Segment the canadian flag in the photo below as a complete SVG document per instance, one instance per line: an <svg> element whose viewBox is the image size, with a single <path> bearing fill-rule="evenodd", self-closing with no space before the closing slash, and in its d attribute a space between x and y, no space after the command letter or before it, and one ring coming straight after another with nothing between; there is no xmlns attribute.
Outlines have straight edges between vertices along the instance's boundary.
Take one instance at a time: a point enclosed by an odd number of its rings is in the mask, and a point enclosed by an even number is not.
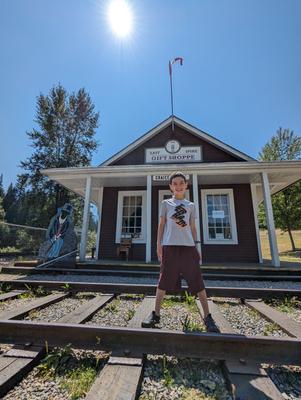
<svg viewBox="0 0 301 400"><path fill-rule="evenodd" d="M176 63L176 62L180 62L181 67L183 64L183 58L181 57L177 57L175 58L171 61L169 61L169 73L171 77L172 73L172 65Z"/></svg>

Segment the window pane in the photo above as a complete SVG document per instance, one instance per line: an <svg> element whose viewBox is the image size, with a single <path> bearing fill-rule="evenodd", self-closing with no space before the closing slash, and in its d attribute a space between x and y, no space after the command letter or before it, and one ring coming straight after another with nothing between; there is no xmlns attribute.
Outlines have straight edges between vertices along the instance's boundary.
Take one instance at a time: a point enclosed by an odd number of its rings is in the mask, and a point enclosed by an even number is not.
<svg viewBox="0 0 301 400"><path fill-rule="evenodd" d="M209 238L211 239L215 239L215 229L213 228L209 228Z"/></svg>
<svg viewBox="0 0 301 400"><path fill-rule="evenodd" d="M206 203L208 219L208 227L209 239L221 240L228 239L232 239L232 232L230 214L230 198L228 194L223 193L219 194L206 195L206 199L207 203Z"/></svg>
<svg viewBox="0 0 301 400"><path fill-rule="evenodd" d="M137 196L136 199L136 205L138 206L142 206L142 196Z"/></svg>
<svg viewBox="0 0 301 400"><path fill-rule="evenodd" d="M136 201L136 197L135 196L131 196L130 199L130 204L131 206L135 206Z"/></svg>
<svg viewBox="0 0 301 400"><path fill-rule="evenodd" d="M130 203L130 198L128 196L124 196L123 199L123 204L124 206L128 206L130 204L129 201Z"/></svg>
<svg viewBox="0 0 301 400"><path fill-rule="evenodd" d="M142 208L143 207L139 206L136 208L136 214L137 216L141 216L142 214Z"/></svg>

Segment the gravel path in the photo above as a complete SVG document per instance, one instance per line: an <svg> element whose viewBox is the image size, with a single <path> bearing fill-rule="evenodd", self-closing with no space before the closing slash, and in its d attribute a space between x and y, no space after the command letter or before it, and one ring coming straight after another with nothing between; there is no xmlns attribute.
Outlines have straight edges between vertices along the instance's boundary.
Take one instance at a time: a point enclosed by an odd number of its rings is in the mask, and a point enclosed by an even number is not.
<svg viewBox="0 0 301 400"><path fill-rule="evenodd" d="M25 320L38 321L51 322L55 322L61 318L65 315L72 312L78 307L84 304L95 296L86 295L78 294L76 295L62 300L47 307L40 310L34 310L30 312L28 316L25 317Z"/></svg>
<svg viewBox="0 0 301 400"><path fill-rule="evenodd" d="M94 315L91 320L87 321L86 324L93 325L117 326L121 326L123 327L127 326L128 321L132 318L135 312L141 301L142 297L138 295L120 295L109 303L95 314Z"/></svg>
<svg viewBox="0 0 301 400"><path fill-rule="evenodd" d="M26 279L35 280L63 281L78 282L83 281L87 282L110 283L145 284L156 285L158 280L157 278L122 277L113 276L81 275L72 274L66 276L64 275L56 275L41 274L28 276L20 275L21 276L11 275L9 279L15 279L22 280ZM205 280L205 284L208 286L225 287L244 287L265 288L296 289L301 290L301 282L287 281L282 282L264 281L254 281L250 280L246 281L218 280ZM0 274L1 279L7 274Z"/></svg>
<svg viewBox="0 0 301 400"><path fill-rule="evenodd" d="M180 400L214 400L231 400L231 397L226 388L225 382L221 371L216 362L212 362L190 359L179 359L172 357L152 356L148 355L145 366L145 370L139 400Z"/></svg>
<svg viewBox="0 0 301 400"><path fill-rule="evenodd" d="M251 309L244 305L240 304L238 300L234 302L233 300L230 302L216 302L220 310L225 317L236 332L241 334L248 335L258 335L282 337L289 337L285 332L283 332L279 326L268 321L261 317L257 311Z"/></svg>
<svg viewBox="0 0 301 400"><path fill-rule="evenodd" d="M301 400L301 367L287 366L277 366L271 365L266 367L267 372L274 383L282 394L283 398L287 400Z"/></svg>

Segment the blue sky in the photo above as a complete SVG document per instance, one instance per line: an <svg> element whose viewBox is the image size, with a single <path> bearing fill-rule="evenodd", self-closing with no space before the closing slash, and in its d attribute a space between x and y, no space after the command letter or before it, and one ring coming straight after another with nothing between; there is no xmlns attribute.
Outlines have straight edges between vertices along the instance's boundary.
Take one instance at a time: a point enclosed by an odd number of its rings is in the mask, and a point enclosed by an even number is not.
<svg viewBox="0 0 301 400"><path fill-rule="evenodd" d="M0 0L0 73L1 85L0 108L0 171L4 176L5 188L21 172L18 164L33 152L25 131L33 129L37 94L47 94L53 85L59 82L70 92L83 87L89 92L100 115L100 126L97 132L97 139L101 145L92 162L95 166L121 149L170 115L168 60L181 55L184 59L183 67L176 65L174 71L175 114L181 118L225 142L254 157L280 126L294 130L296 134L301 135L301 0L139 0L130 0L134 15L134 25L131 37L121 41L111 31L106 18L107 0Z"/></svg>

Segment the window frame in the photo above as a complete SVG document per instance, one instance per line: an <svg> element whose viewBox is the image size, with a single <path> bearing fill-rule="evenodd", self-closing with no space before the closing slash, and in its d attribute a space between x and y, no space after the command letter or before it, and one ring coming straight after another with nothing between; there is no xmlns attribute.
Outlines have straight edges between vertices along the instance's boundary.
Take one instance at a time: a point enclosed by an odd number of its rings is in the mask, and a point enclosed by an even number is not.
<svg viewBox="0 0 301 400"><path fill-rule="evenodd" d="M122 232L122 221L123 201L124 196L142 196L142 211L141 218L142 216L141 223L141 238L133 238L131 243L137 243L141 244L146 243L146 190L141 191L118 191L117 214L116 220L116 224L115 243L119 245Z"/></svg>
<svg viewBox="0 0 301 400"><path fill-rule="evenodd" d="M222 244L237 245L238 243L237 229L235 209L234 198L233 193L233 189L226 188L224 189L201 189L201 201L202 205L203 225L203 235L204 241L203 239L204 244ZM228 195L229 200L230 222L230 227L232 235L232 239L210 239L209 234L208 218L207 209L207 195L217 195L215 194L224 195Z"/></svg>

